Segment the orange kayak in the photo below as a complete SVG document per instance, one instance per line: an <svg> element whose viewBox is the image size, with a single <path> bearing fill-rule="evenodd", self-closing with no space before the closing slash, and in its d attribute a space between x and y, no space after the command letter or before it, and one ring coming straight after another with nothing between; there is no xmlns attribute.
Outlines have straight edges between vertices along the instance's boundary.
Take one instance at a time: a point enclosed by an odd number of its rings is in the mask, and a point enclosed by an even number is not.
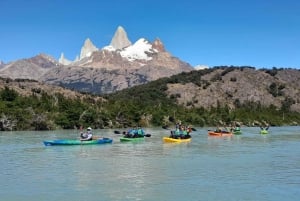
<svg viewBox="0 0 300 201"><path fill-rule="evenodd" d="M234 134L231 132L220 132L210 131L209 130L208 135L213 136L231 136Z"/></svg>

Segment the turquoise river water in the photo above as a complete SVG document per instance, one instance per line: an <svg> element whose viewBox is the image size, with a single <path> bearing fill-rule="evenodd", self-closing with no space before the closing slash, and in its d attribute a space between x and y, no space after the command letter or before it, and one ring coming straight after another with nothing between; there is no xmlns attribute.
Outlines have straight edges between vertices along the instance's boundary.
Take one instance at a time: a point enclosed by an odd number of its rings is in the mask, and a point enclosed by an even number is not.
<svg viewBox="0 0 300 201"><path fill-rule="evenodd" d="M300 127L270 127L270 134L264 135L259 134L259 128L242 128L243 134L238 136L228 137L211 137L207 136L207 130L213 128L198 128L192 135L191 143L173 144L166 144L162 143L162 137L169 135L169 131L158 128L147 129L145 131L153 136L145 138L145 142L133 143L123 143L119 141L120 135L113 134L113 130L93 130L96 135L113 138L113 143L104 145L50 146L44 146L43 140L56 139L74 139L79 136L77 132L73 130L38 132L0 132L0 176L0 200L7 201L144 201L265 201L295 201L300 199Z"/></svg>

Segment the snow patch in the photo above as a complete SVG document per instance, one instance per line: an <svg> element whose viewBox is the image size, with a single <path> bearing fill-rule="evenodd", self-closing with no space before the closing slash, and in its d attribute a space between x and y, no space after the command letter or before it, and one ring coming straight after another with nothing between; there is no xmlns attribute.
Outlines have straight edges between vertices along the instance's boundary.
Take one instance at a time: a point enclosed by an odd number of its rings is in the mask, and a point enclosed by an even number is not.
<svg viewBox="0 0 300 201"><path fill-rule="evenodd" d="M101 49L106 50L113 52L111 51L116 51L116 50L113 46L109 45L110 46L106 46Z"/></svg>
<svg viewBox="0 0 300 201"><path fill-rule="evenodd" d="M120 53L123 58L127 58L129 61L140 60L151 60L152 58L147 55L146 52L150 53L154 53L157 52L156 50L152 49L152 44L143 38L142 38L137 41L137 42L121 51Z"/></svg>
<svg viewBox="0 0 300 201"><path fill-rule="evenodd" d="M210 67L206 65L197 65L195 66L194 67L195 70L200 70L207 69Z"/></svg>

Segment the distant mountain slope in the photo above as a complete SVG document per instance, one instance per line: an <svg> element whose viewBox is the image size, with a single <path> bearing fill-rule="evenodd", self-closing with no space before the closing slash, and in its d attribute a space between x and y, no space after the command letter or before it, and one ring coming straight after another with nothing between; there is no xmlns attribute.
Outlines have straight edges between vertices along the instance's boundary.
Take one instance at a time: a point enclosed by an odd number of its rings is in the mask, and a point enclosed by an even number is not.
<svg viewBox="0 0 300 201"><path fill-rule="evenodd" d="M34 80L20 79L13 80L8 78L0 78L0 90L2 90L6 87L15 91L21 96L32 96L30 95L35 94L38 96L43 92L49 95L50 96L57 94L62 94L67 98L74 99L78 98L82 99L88 97L90 97L90 95L84 95L81 93L72 90L57 86L47 84L39 82ZM96 97L97 100L101 97Z"/></svg>
<svg viewBox="0 0 300 201"><path fill-rule="evenodd" d="M32 79L37 80L51 68L59 65L59 63L53 58L52 57L45 54L40 54L36 56L28 59L23 59L19 60L3 65L0 69L0 77L4 77L14 79Z"/></svg>

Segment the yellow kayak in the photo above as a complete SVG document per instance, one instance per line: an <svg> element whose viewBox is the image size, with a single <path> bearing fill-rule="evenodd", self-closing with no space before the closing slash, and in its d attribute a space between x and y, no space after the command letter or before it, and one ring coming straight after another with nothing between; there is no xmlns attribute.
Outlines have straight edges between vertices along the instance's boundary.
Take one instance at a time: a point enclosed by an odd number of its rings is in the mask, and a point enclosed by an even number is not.
<svg viewBox="0 0 300 201"><path fill-rule="evenodd" d="M191 140L191 138L185 139L178 139L167 137L163 137L163 142L168 143L177 143L186 142L190 142Z"/></svg>

